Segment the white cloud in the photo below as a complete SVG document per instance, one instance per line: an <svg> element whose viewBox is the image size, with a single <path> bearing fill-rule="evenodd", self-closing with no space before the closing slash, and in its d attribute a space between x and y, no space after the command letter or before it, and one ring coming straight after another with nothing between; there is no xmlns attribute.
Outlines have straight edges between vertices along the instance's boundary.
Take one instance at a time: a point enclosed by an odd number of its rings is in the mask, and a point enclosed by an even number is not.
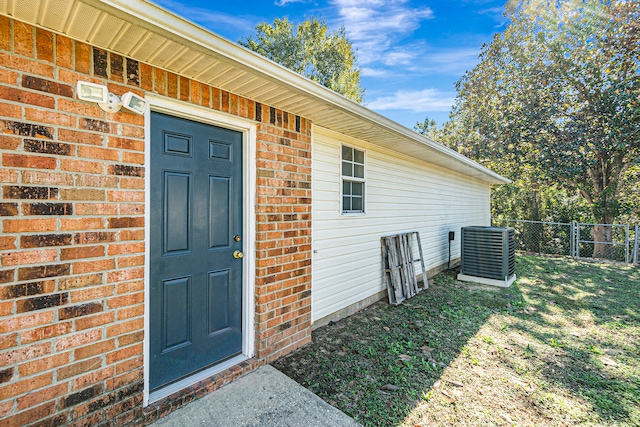
<svg viewBox="0 0 640 427"><path fill-rule="evenodd" d="M331 4L337 8L339 24L344 26L350 39L358 50L359 63L364 64L374 62L386 56L390 47L400 38L415 31L423 20L433 18L433 11L427 7L412 7L408 4L408 0L332 0Z"/></svg>
<svg viewBox="0 0 640 427"><path fill-rule="evenodd" d="M278 6L286 6L287 4L294 3L303 3L307 1L305 0L276 0L274 4Z"/></svg>
<svg viewBox="0 0 640 427"><path fill-rule="evenodd" d="M391 75L392 74L389 70L378 68L362 67L361 70L361 74L362 76L371 77L387 77Z"/></svg>
<svg viewBox="0 0 640 427"><path fill-rule="evenodd" d="M393 110L401 110L410 111L416 113L439 111L444 112L450 111L455 101L455 92L445 92L434 89L425 89L418 91L410 91L400 90L391 95L379 97L367 103L367 108L378 111Z"/></svg>

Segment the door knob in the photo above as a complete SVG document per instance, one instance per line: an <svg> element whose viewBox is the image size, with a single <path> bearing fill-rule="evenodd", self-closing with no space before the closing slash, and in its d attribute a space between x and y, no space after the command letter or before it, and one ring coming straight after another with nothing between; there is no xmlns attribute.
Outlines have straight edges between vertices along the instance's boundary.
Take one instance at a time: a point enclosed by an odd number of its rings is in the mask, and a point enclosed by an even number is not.
<svg viewBox="0 0 640 427"><path fill-rule="evenodd" d="M237 259L243 258L244 255L242 251L237 250L233 252L233 257Z"/></svg>

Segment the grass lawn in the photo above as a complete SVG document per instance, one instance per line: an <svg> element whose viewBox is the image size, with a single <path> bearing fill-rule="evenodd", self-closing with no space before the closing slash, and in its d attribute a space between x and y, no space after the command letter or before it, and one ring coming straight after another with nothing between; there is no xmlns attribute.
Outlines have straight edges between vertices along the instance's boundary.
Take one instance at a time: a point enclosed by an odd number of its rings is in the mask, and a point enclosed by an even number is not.
<svg viewBox="0 0 640 427"><path fill-rule="evenodd" d="M396 308L381 301L348 318L314 331L311 344L274 363L275 367L366 426L535 426L596 425L617 426L640 425L640 269L621 265L581 262L565 258L517 256L517 282L508 289L482 287L456 282L453 272L443 272L430 281L430 288Z"/></svg>

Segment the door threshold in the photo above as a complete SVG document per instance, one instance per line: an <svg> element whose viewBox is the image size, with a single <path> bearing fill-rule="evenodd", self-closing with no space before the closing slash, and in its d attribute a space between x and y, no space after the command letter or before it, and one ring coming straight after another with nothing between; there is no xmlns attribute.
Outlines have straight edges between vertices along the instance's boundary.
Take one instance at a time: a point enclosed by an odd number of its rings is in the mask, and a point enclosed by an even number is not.
<svg viewBox="0 0 640 427"><path fill-rule="evenodd" d="M147 405L149 405L173 394L209 377L228 369L244 361L250 359L246 356L241 354L211 367L179 381L171 384L158 390L154 391L149 394L149 399Z"/></svg>

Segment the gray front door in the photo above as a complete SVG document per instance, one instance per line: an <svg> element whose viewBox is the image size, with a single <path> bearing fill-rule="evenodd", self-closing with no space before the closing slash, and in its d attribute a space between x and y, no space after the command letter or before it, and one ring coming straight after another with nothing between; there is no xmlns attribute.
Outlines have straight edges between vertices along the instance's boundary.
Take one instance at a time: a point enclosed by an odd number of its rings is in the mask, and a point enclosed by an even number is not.
<svg viewBox="0 0 640 427"><path fill-rule="evenodd" d="M151 184L150 206L150 391L154 390L241 353L242 349L242 259L237 257L242 249L242 133L159 113L151 112Z"/></svg>

